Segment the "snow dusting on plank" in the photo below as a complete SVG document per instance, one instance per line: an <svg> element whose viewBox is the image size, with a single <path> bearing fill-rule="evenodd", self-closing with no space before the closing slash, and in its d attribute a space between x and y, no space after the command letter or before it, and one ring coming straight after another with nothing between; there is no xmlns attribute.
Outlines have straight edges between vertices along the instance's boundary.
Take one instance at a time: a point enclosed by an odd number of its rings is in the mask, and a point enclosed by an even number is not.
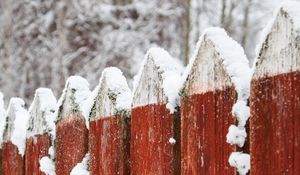
<svg viewBox="0 0 300 175"><path fill-rule="evenodd" d="M55 122L54 124L55 116L55 111L57 110L56 99L53 93L50 89L46 88L40 88L36 90L35 94L34 99L29 109L30 116L27 133L27 137L29 137L37 134L41 134L41 135L47 132L51 132L51 135L54 135L55 131Z"/></svg>
<svg viewBox="0 0 300 175"><path fill-rule="evenodd" d="M2 92L0 92L0 148L2 148L3 136L4 129L6 122L6 118L4 105L3 96Z"/></svg>
<svg viewBox="0 0 300 175"><path fill-rule="evenodd" d="M256 69L253 78L255 79L266 76L271 76L279 74L286 73L293 71L299 71L300 69L299 53L300 48L299 44L300 32L300 15L299 11L300 7L300 2L292 1L283 1L275 11L273 17L261 33L260 40L256 48L256 57L254 63L254 69Z"/></svg>
<svg viewBox="0 0 300 175"><path fill-rule="evenodd" d="M112 67L108 67L103 70L102 75L99 82L99 85L97 86L98 92L95 92L96 96L97 96L95 100L95 107L96 111L93 117L105 117L117 114L119 112L128 112L131 110L132 94L132 93L128 86L126 79L123 74L118 68Z"/></svg>
<svg viewBox="0 0 300 175"><path fill-rule="evenodd" d="M72 170L70 174L71 175L89 175L90 173L88 169L89 161L89 154L86 154L82 161L83 162L78 163Z"/></svg>
<svg viewBox="0 0 300 175"><path fill-rule="evenodd" d="M87 106L87 101L90 95L91 95L91 91L89 89L89 84L87 80L79 76L70 76L67 81L62 95L58 101L58 105L59 109L57 112L56 116L59 117L55 120L60 120L60 117L68 117L73 113L78 113L78 112L84 115L86 121L87 127L88 128L89 115L87 111L90 110L90 106Z"/></svg>
<svg viewBox="0 0 300 175"><path fill-rule="evenodd" d="M8 121L6 124L4 134L4 139L3 137L4 142L8 141L12 141L11 142L18 147L19 154L23 156L25 152L26 136L26 132L28 127L29 113L24 107L25 104L23 100L19 98L11 98L7 111L6 118L7 116Z"/></svg>
<svg viewBox="0 0 300 175"><path fill-rule="evenodd" d="M133 107L141 106L149 104L166 103L167 107L172 114L175 110L175 107L179 105L179 90L181 83L179 81L183 70L183 66L175 59L170 56L168 52L161 48L150 48L145 57L142 67L134 79L134 87L133 94L134 92L133 103Z"/></svg>

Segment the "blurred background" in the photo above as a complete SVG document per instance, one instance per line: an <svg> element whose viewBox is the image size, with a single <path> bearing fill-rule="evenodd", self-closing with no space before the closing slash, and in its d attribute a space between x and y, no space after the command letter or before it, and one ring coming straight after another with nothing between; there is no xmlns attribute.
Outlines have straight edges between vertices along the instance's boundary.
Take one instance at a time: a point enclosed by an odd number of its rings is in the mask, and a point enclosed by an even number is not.
<svg viewBox="0 0 300 175"><path fill-rule="evenodd" d="M0 0L0 90L4 93L6 101L13 96L23 97L27 104L31 102L36 88L41 87L50 87L58 98L62 92L66 79L71 75L77 74L86 78L90 82L92 90L98 83L102 70L108 66L117 66L123 71L131 86L133 77L140 67L146 51L153 46L159 46L164 48L174 57L179 59L185 66L193 53L198 39L204 29L213 26L219 26L225 28L229 35L239 42L244 48L251 65L255 54L255 47L258 41L259 33L271 17L274 10L281 0L12 0Z"/></svg>

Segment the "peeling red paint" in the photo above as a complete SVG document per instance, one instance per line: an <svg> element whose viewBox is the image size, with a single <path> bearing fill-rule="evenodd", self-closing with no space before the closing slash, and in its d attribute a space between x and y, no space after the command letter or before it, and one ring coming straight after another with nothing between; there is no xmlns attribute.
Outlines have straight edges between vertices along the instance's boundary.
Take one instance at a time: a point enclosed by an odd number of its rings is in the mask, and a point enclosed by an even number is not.
<svg viewBox="0 0 300 175"><path fill-rule="evenodd" d="M17 147L9 141L8 141L2 144L2 174L5 175L23 175L24 173L24 164L23 157L20 155Z"/></svg>
<svg viewBox="0 0 300 175"><path fill-rule="evenodd" d="M46 133L47 134L33 136L27 139L26 142L25 161L25 174L28 175L44 175L44 173L40 171L39 161L42 157L47 156L48 156L48 150L51 144L50 135Z"/></svg>
<svg viewBox="0 0 300 175"><path fill-rule="evenodd" d="M77 114L72 114L72 116L67 117L63 117L56 125L56 130L55 149L56 153L55 155L56 175L65 175L70 174L71 170L77 165L77 163L81 162L88 150L88 131L85 124L85 118L81 115Z"/></svg>
<svg viewBox="0 0 300 175"><path fill-rule="evenodd" d="M255 175L262 174L299 174L300 170L300 72L293 72L295 73L290 73L278 75L271 77L260 78L251 82L251 90L250 105L251 109L250 128L250 138L251 142L250 146L251 154L251 174Z"/></svg>
<svg viewBox="0 0 300 175"><path fill-rule="evenodd" d="M236 100L236 93L234 88L227 88L224 90L220 90L212 92L208 92L201 94L197 94L181 98L181 105L181 154L182 158L181 165L182 175L226 175L226 174L230 175L235 174L235 169L229 166L228 159L232 151L235 151L235 146L232 146L226 142L226 136L230 125L235 123L231 113L232 107Z"/></svg>
<svg viewBox="0 0 300 175"><path fill-rule="evenodd" d="M175 135L173 130L174 124L174 116L169 113L167 109L165 104L154 104L140 107L136 107L132 109L131 130L131 175L168 175L181 173L175 171L179 169L173 165L174 161L174 157L179 157L174 155L174 145L169 143L169 139ZM178 142L176 144L180 143L179 139L175 138Z"/></svg>
<svg viewBox="0 0 300 175"><path fill-rule="evenodd" d="M111 116L109 117L104 117L90 122L90 130L89 134L90 146L90 171L91 175L98 175L102 174L109 175L113 175L117 174L124 175L130 175L129 157L130 149L129 143L130 138L130 126L129 124L130 118L123 116Z"/></svg>

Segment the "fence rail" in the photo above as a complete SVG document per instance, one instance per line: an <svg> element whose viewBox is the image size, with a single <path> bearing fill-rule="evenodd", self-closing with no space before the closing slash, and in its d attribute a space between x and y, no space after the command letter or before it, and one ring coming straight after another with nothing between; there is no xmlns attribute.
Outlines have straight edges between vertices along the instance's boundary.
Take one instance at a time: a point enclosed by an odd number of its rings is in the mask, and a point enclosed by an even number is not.
<svg viewBox="0 0 300 175"><path fill-rule="evenodd" d="M222 28L208 28L199 39L195 53L189 64L185 69L163 49L153 48L148 51L141 69L135 79L133 91L129 89L125 78L118 68L111 67L104 70L97 87L91 92L87 81L80 76L72 76L68 80L60 98L57 102L50 89L42 88L37 90L29 112L24 108L24 100L17 98L12 98L6 111L4 112L2 94L0 94L1 144L0 157L1 165L0 174L7 175L37 174L82 175L89 173L93 175L112 174L152 175L229 174L298 174L300 170L300 38L299 12L300 2L285 2L279 9L272 23L268 26L260 48L254 71L250 67L242 47L228 36Z"/></svg>

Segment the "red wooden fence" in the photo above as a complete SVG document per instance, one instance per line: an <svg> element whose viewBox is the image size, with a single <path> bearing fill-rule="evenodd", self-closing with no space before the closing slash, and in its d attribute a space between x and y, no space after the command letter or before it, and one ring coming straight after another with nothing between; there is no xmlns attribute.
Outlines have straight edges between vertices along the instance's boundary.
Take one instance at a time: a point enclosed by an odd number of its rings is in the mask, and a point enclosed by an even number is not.
<svg viewBox="0 0 300 175"><path fill-rule="evenodd" d="M277 13L276 18L270 27L270 30L265 39L260 50L255 72L251 84L251 96L250 100L251 112L251 126L250 130L251 142L251 174L300 174L300 63L300 36L299 32L300 26L298 24L300 20L299 11L300 7L299 3L284 3Z"/></svg>
<svg viewBox="0 0 300 175"><path fill-rule="evenodd" d="M29 116L28 112L23 108L25 103L22 99L16 98L12 98L10 101L9 106L7 110L7 121L3 135L2 152L2 175L24 175L24 154L26 134L26 127ZM26 126L21 128L20 125Z"/></svg>
<svg viewBox="0 0 300 175"><path fill-rule="evenodd" d="M99 84L91 94L87 80L77 76L70 77L57 105L50 89L38 89L28 114L24 107L24 102L17 98L12 98L4 117L0 107L1 121L6 118L3 136L1 173L5 175L42 174L41 167L46 174L53 175L54 168L57 175L85 175L88 171L93 175L108 175L117 174L130 175L207 174L249 174L251 156L251 174L299 174L300 170L300 35L299 2L284 2L270 26L261 46L252 80L249 65L242 48L226 34L225 30L218 28L211 28L205 31L200 39L194 56L185 71L164 49L154 48L149 50L141 69L136 77L132 94L121 71L116 68L108 68L103 71ZM54 154L48 159L40 160L42 156L48 156L49 146L54 146ZM250 128L247 121L250 114Z"/></svg>
<svg viewBox="0 0 300 175"><path fill-rule="evenodd" d="M169 55L166 51L159 49L150 49L146 55L143 67L138 75L134 89L133 106L131 116L131 174L135 175L144 174L180 174L180 158L178 161L179 156L179 152L174 150L180 142L179 134L174 132L180 132L174 130L176 123L174 122L178 116L170 113L174 110L174 106L172 106L176 99L172 99L172 92L169 92L171 88L177 89L173 84L167 84L178 80L180 75L181 67ZM169 142L169 140L176 140L176 142Z"/></svg>
<svg viewBox="0 0 300 175"><path fill-rule="evenodd" d="M73 76L68 79L62 96L59 101L59 108L58 117L56 125L56 129L55 148L55 161L56 171L57 175L62 175L69 174L76 165L81 162L85 155L88 151L88 130L86 126L86 120L83 114L84 111L82 102L90 95L89 86L87 81L81 77Z"/></svg>
<svg viewBox="0 0 300 175"><path fill-rule="evenodd" d="M235 146L232 146L225 142L228 129L235 121L231 112L233 106L237 99L238 95L232 78L237 78L238 74L234 75L230 72L230 68L225 62L233 60L249 72L248 63L243 51L240 46L227 36L224 30L216 28L211 28L206 31L199 40L197 49L194 58L191 62L187 70L188 75L182 92L181 105L181 119L182 125L181 134L182 140L181 144L182 170L182 174L234 174L235 170L228 165L228 158L232 152L236 150ZM235 53L233 56L229 54L233 49ZM219 48L225 48L225 51Z"/></svg>
<svg viewBox="0 0 300 175"><path fill-rule="evenodd" d="M48 155L48 150L51 145L51 138L50 133L52 130L51 122L53 122L55 110L56 110L56 100L51 90L44 88L40 88L36 90L35 97L31 106L29 110L30 116L27 133L26 147L25 156L25 174L32 175L41 175L45 174L41 172L39 162L41 158Z"/></svg>
<svg viewBox="0 0 300 175"><path fill-rule="evenodd" d="M131 92L128 86L125 78L120 70L116 68L111 67L105 69L102 74L99 85L96 88L93 93L96 95L95 100L91 114L89 137L90 149L89 147L90 159L90 171L91 175L105 174L110 175L118 174L129 175L130 173L129 155L130 151L130 116Z"/></svg>

